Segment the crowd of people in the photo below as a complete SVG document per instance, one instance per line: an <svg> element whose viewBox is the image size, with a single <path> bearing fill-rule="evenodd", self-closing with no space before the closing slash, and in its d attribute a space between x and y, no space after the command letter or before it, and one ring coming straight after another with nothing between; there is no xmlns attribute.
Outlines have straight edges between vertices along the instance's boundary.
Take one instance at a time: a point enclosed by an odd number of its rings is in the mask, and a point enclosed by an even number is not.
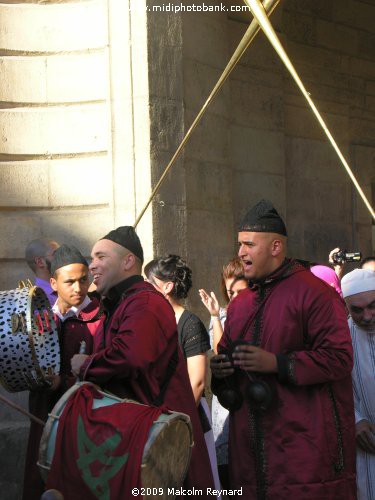
<svg viewBox="0 0 375 500"><path fill-rule="evenodd" d="M221 277L223 308L215 293L200 289L199 294L211 317L208 329L194 313L186 309L185 301L192 286L192 270L180 256L169 255L155 259L144 265L142 245L133 227L123 226L110 232L93 245L90 265L77 248L49 240L33 240L26 249L26 260L36 276L35 283L46 292L58 325L61 355L60 373L51 375L48 388L30 392L29 410L45 421L54 405L77 380L92 383L111 394L153 407L185 413L190 417L194 441L189 465L180 495L188 497L185 491L199 491L202 498L227 496L258 500L288 499L292 496L298 500L375 499L375 257L367 257L356 270L344 274L343 263L322 266L287 257L287 230L283 220L269 201L263 199L246 213L238 228L238 255L223 266ZM67 486L74 471L60 460L52 464L47 486L41 479L37 465L41 428L32 422L28 441L23 500L37 500L41 498L99 498L87 483L74 492ZM107 498L124 498L120 481L108 482ZM210 408L205 396L208 365L211 372L212 403ZM80 352L81 341L85 341L86 352Z"/></svg>

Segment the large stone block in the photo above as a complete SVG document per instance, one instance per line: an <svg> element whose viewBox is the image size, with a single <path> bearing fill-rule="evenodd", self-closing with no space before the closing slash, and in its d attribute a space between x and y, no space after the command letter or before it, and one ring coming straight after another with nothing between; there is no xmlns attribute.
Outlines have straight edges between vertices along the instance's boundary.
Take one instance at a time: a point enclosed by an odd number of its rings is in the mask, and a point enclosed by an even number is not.
<svg viewBox="0 0 375 500"><path fill-rule="evenodd" d="M200 125L195 130L185 148L185 158L221 164L227 164L229 152L228 150L229 144L229 136L228 119L224 117L207 113ZM185 111L185 123L190 126L196 114L189 110Z"/></svg>
<svg viewBox="0 0 375 500"><path fill-rule="evenodd" d="M41 226L40 213L32 214L32 212L27 213L7 212L3 212L0 221L0 234L4 235L1 239L0 248L0 259L24 259L24 252L27 245L32 240L40 237L44 237Z"/></svg>
<svg viewBox="0 0 375 500"><path fill-rule="evenodd" d="M228 213L232 213L232 173L230 168L215 163L205 162L197 162L188 160L185 162L186 178L186 196L189 209L195 209L218 212Z"/></svg>
<svg viewBox="0 0 375 500"><path fill-rule="evenodd" d="M281 71L282 63L274 49L261 31L260 31L244 53L241 59L241 64L259 69L271 70L275 75L279 71ZM248 27L249 26L237 23L232 21L228 23L229 51L229 56L232 55L242 39Z"/></svg>
<svg viewBox="0 0 375 500"><path fill-rule="evenodd" d="M287 105L285 107L285 129L287 134L292 136L301 137L318 140L322 140L326 138L326 134L313 113L310 108ZM351 122L347 116L339 115L328 113L320 114L325 122L328 129L338 144L342 145L347 143L349 139L349 127Z"/></svg>
<svg viewBox="0 0 375 500"><path fill-rule="evenodd" d="M201 210L189 210L187 214L186 240L187 238L187 253L185 257L189 266L193 272L193 287L189 294L189 306L200 315L205 312L198 294L198 289L204 286L211 289L216 285L223 265L236 255L236 246L235 244L237 236L233 228L233 220L231 212L224 214L220 212ZM210 268L210 274L206 273ZM207 276L211 277L208 282ZM214 251L209 250L214 247Z"/></svg>
<svg viewBox="0 0 375 500"><path fill-rule="evenodd" d="M230 55L228 52L228 45L226 36L222 36L225 25L225 18L218 20L212 15L203 16L198 13L183 14L183 52L184 56L198 61L205 64L209 64L214 67L224 69ZM211 43L206 43L208 39Z"/></svg>
<svg viewBox="0 0 375 500"><path fill-rule="evenodd" d="M184 83L182 73L183 66L182 63L182 51L181 47L172 47L161 44L150 44L148 57L150 66L149 71L152 76L150 79L150 96L164 97L168 99L178 100L182 99L183 95ZM168 78L165 77L167 73Z"/></svg>
<svg viewBox="0 0 375 500"><path fill-rule="evenodd" d="M374 61L375 57L374 49L375 43L375 32L371 33L364 31L358 31L358 45L359 53L362 57L367 58ZM375 8L374 11L375 14Z"/></svg>
<svg viewBox="0 0 375 500"><path fill-rule="evenodd" d="M331 87L323 86L319 86L319 84L313 83L305 87L314 104L322 116L327 113L331 113L337 115L341 115L345 117L349 115L349 104L345 98L345 94L349 94L349 92ZM284 100L285 106L298 107L303 107L308 106L306 99L300 90L293 81L288 78L285 87ZM363 105L364 102L363 97L358 95L354 96L362 101L358 104ZM313 113L310 107L308 107L309 112Z"/></svg>
<svg viewBox="0 0 375 500"><path fill-rule="evenodd" d="M187 256L187 247L191 245L187 241L186 235L187 219L187 211L186 204L181 205L167 204L163 205L153 204L152 211L154 226L153 254L156 256L166 255L171 253L183 256Z"/></svg>
<svg viewBox="0 0 375 500"><path fill-rule="evenodd" d="M1 136L0 153L10 155L21 155L30 154L39 155L83 153L107 151L109 147L109 131L108 108L106 103L79 105L65 107L27 108L6 109L0 110L0 130Z"/></svg>
<svg viewBox="0 0 375 500"><path fill-rule="evenodd" d="M375 27L373 21L375 14L375 4L371 1L365 1L355 2L356 11L356 15L354 17L355 23L355 27L360 30L364 30L375 34Z"/></svg>
<svg viewBox="0 0 375 500"><path fill-rule="evenodd" d="M282 216L286 216L286 186L284 176L280 175L257 173L253 172L235 171L233 178L233 185L234 207L235 207L234 216L235 224L239 223L240 220L248 209L263 198L270 199Z"/></svg>
<svg viewBox="0 0 375 500"><path fill-rule="evenodd" d="M333 148L327 141L321 140L316 140L293 137L289 137L285 139L285 149L286 159L285 168L287 177L297 179L306 179L310 181L316 181L334 183L343 183L347 181L347 175L341 162ZM342 151L348 162L350 161L348 147L343 147Z"/></svg>
<svg viewBox="0 0 375 500"><path fill-rule="evenodd" d="M297 72L300 63L317 67L322 71L322 68L331 71L341 71L342 60L339 55L330 49L307 45L288 40L286 48L286 51L291 61L296 68Z"/></svg>
<svg viewBox="0 0 375 500"><path fill-rule="evenodd" d="M320 46L326 47L335 51L343 52L352 55L357 55L359 47L358 31L348 27L318 19L316 22L317 44Z"/></svg>
<svg viewBox="0 0 375 500"><path fill-rule="evenodd" d="M340 182L314 181L297 177L287 178L286 188L287 196L287 210L288 216L295 217L303 214L304 219L309 222L318 221L329 223L333 222L350 224L352 219L351 211L352 201L351 185L348 181Z"/></svg>
<svg viewBox="0 0 375 500"><path fill-rule="evenodd" d="M213 68L209 65L205 65L192 59L184 59L184 101L189 109L195 109L197 115L207 100L220 78L222 73L219 69ZM229 111L228 109L229 105L230 93L229 82L227 81L222 87L208 108L212 113L223 116L227 116Z"/></svg>
<svg viewBox="0 0 375 500"><path fill-rule="evenodd" d="M332 21L338 23L349 26L353 27L357 27L357 18L358 2L355 0L347 0L340 2L332 2Z"/></svg>
<svg viewBox="0 0 375 500"><path fill-rule="evenodd" d="M276 132L252 128L248 128L232 125L231 130L230 152L231 150L230 160L235 170L240 170L250 172L260 172L264 174L277 174L284 175L285 171L284 164L284 134L281 132Z"/></svg>
<svg viewBox="0 0 375 500"><path fill-rule="evenodd" d="M5 500L19 500L22 496L22 489L25 457L28 434L28 424L16 423L6 423L2 422L0 425L0 476L1 499Z"/></svg>
<svg viewBox="0 0 375 500"><path fill-rule="evenodd" d="M153 10L147 12L148 18L150 38L150 42L154 45L157 38L157 44L162 44L165 48L170 47L182 47L183 42L182 33L182 16L180 13L172 12L165 12ZM159 2L154 2L152 4L156 6Z"/></svg>
<svg viewBox="0 0 375 500"><path fill-rule="evenodd" d="M375 80L375 66L374 61L369 59L361 58L361 53L356 57L350 58L349 63L349 70L352 75L366 79Z"/></svg>
<svg viewBox="0 0 375 500"><path fill-rule="evenodd" d="M332 249L337 247L350 249L354 249L352 239L352 224L340 222L314 221L303 217L298 217L290 215L288 218L288 255L294 257L309 260L315 262L328 263L328 257L329 253Z"/></svg>
<svg viewBox="0 0 375 500"><path fill-rule="evenodd" d="M292 12L297 12L302 14L306 14L324 19L331 20L332 18L333 7L336 2L333 0L288 0L287 4L285 8ZM345 2L339 2L344 4Z"/></svg>
<svg viewBox="0 0 375 500"><path fill-rule="evenodd" d="M83 2L75 2L44 4L29 4L25 3L9 4L0 4L0 17L2 21L0 28L0 46L4 50L38 52L77 51L104 47L108 44L107 24L107 0L90 0Z"/></svg>
<svg viewBox="0 0 375 500"><path fill-rule="evenodd" d="M24 247L18 248L18 245L13 247L13 254L19 255L18 259L11 255L6 259L0 260L0 274L1 278L0 287L2 291L16 289L20 281L27 281L29 278L33 283L35 276L24 260L24 254L26 245L33 239L38 238L40 234L34 234Z"/></svg>
<svg viewBox="0 0 375 500"><path fill-rule="evenodd" d="M259 85L248 82L239 82L233 79L231 81L231 87L232 101L231 99L233 121L236 125L269 130L279 130L284 128L284 115L283 98L279 88L272 86Z"/></svg>
<svg viewBox="0 0 375 500"><path fill-rule="evenodd" d="M94 243L114 228L112 211L106 207L101 209L89 209L73 210L67 209L55 212L51 211L45 212L40 216L43 233L53 235L54 239L61 243L73 244L79 248L84 255L89 256Z"/></svg>
<svg viewBox="0 0 375 500"><path fill-rule="evenodd" d="M111 184L112 186L112 173L110 157L106 155L103 156L75 158L50 161L50 206L66 206L109 205L112 200Z"/></svg>
<svg viewBox="0 0 375 500"><path fill-rule="evenodd" d="M180 102L156 98L154 98L150 104L150 145L152 151L175 151L183 138L183 126L184 112Z"/></svg>
<svg viewBox="0 0 375 500"><path fill-rule="evenodd" d="M42 207L48 206L49 201L48 170L48 162L39 161L41 162L26 161L24 162L8 162L0 163L0 176L1 180L0 187L1 206L18 207L22 206L29 207L33 206Z"/></svg>
<svg viewBox="0 0 375 500"><path fill-rule="evenodd" d="M311 15L306 15L301 12L294 12L284 9L283 14L283 32L287 34L287 39L302 43L311 45L315 45L316 41L316 37L315 20Z"/></svg>
<svg viewBox="0 0 375 500"><path fill-rule="evenodd" d="M0 100L12 103L73 103L73 102L106 100L108 96L108 63L107 54L104 50L99 52L74 55L56 55L31 57L9 56L0 58L0 70L3 77L0 82Z"/></svg>
<svg viewBox="0 0 375 500"><path fill-rule="evenodd" d="M351 139L353 143L358 143L366 145L373 147L375 146L375 120L367 118L363 119L357 116L358 117L351 117L349 123L349 131Z"/></svg>
<svg viewBox="0 0 375 500"><path fill-rule="evenodd" d="M371 227L369 223L369 217L367 223L363 224L357 224L355 228L356 230L357 241L357 245L355 248L356 251L361 251L363 259L368 256L373 256L375 253L375 241L374 226Z"/></svg>
<svg viewBox="0 0 375 500"><path fill-rule="evenodd" d="M110 203L112 198L111 188L112 180L112 174L110 158L106 156L69 158L53 160L36 160L32 161L0 163L0 176L2 180L0 187L1 205L11 207L44 207L98 205Z"/></svg>

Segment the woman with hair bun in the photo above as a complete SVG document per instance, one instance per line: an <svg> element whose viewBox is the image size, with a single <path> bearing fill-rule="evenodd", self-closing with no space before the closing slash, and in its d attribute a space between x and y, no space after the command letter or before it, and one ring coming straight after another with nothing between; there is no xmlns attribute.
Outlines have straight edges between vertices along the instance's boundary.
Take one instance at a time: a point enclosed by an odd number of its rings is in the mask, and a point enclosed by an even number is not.
<svg viewBox="0 0 375 500"><path fill-rule="evenodd" d="M186 309L183 304L192 286L192 272L183 259L176 255L168 255L167 257L154 259L145 266L144 271L148 281L160 292L165 296L175 312L179 344L186 360L189 377L193 393L198 409L211 462L211 466L216 488L220 489L217 467L214 441L211 426L211 415L204 394L207 365L207 352L210 348L209 336L203 323L196 315Z"/></svg>

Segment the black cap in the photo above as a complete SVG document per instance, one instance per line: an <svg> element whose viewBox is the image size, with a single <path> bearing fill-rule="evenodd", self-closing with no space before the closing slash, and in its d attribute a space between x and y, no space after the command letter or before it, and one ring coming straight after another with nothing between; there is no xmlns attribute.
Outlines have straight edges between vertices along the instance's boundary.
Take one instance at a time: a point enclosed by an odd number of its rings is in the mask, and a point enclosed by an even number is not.
<svg viewBox="0 0 375 500"><path fill-rule="evenodd" d="M60 268L72 264L82 264L88 267L88 262L76 247L63 244L54 252L53 258L51 262L51 273L52 275Z"/></svg>
<svg viewBox="0 0 375 500"><path fill-rule="evenodd" d="M249 210L244 217L239 227L239 231L254 232L260 232L275 233L287 236L286 225L270 201L263 199Z"/></svg>
<svg viewBox="0 0 375 500"><path fill-rule="evenodd" d="M143 264L143 260L144 262L143 249L141 243L138 236L135 231L134 226L121 226L116 229L111 231L105 236L100 239L105 239L110 240L122 246L127 249L140 259Z"/></svg>

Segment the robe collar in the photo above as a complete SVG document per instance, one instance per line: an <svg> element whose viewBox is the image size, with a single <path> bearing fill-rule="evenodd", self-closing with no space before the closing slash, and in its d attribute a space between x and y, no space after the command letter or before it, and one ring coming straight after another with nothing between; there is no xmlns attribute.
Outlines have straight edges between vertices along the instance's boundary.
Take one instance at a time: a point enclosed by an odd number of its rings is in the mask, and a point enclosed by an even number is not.
<svg viewBox="0 0 375 500"><path fill-rule="evenodd" d="M135 284L144 281L143 277L139 275L134 275L128 278L127 278L116 285L110 289L106 297L102 301L105 310L110 314L114 311L122 297L123 294L131 287Z"/></svg>
<svg viewBox="0 0 375 500"><path fill-rule="evenodd" d="M258 282L254 282L250 283L250 287L254 290L262 289L284 279L293 274L304 270L309 269L310 263L306 261L295 259L285 258L282 264L272 273L268 276L262 280Z"/></svg>

